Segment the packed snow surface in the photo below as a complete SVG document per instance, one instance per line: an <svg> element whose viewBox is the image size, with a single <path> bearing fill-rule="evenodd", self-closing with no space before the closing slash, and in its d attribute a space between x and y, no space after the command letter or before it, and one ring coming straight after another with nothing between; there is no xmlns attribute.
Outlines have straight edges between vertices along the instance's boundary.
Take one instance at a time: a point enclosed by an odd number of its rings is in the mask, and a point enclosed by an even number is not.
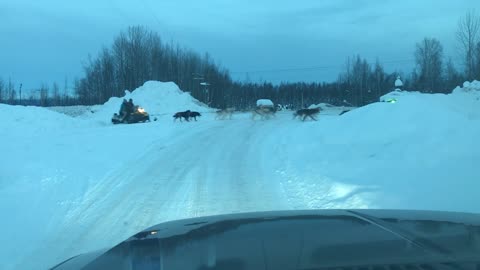
<svg viewBox="0 0 480 270"><path fill-rule="evenodd" d="M216 120L212 110L178 89L174 83L149 82L125 96L159 119L146 124L112 125L109 118L118 110L123 98L112 98L103 105L90 108L76 118L44 108L0 105L0 151L3 155L0 164L0 243L1 269L45 269L76 254L111 246L147 227L168 220L224 213L270 210L332 208L390 208L442 210L480 212L480 171L475 169L480 163L480 149L477 142L480 137L480 82L471 82L447 95L400 91L393 92L380 99L395 98L396 103L380 102L352 110L340 116L341 108L323 106L317 121L292 120L292 112L278 112L276 117L269 120L252 120L249 113L235 114L231 120ZM202 112L198 121L173 122L172 113L188 109Z"/></svg>

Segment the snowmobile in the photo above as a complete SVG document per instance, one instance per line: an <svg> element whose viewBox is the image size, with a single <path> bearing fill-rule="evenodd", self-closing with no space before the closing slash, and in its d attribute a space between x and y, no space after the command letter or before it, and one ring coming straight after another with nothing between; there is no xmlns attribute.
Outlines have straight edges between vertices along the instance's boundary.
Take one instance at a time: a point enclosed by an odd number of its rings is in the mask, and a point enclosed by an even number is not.
<svg viewBox="0 0 480 270"><path fill-rule="evenodd" d="M113 116L111 120L113 124L119 124L124 123L129 124L143 122L150 121L150 117L148 113L142 108L138 106L135 106L133 112L123 118L122 116L116 113Z"/></svg>

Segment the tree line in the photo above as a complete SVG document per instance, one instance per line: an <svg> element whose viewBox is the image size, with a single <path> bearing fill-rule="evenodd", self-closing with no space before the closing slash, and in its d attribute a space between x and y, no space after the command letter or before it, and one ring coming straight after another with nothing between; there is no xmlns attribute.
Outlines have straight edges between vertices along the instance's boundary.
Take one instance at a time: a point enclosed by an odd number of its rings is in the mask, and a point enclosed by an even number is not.
<svg viewBox="0 0 480 270"><path fill-rule="evenodd" d="M21 97L21 85L17 88L13 82L0 80L0 102L12 104L23 104L43 106L88 105L104 103L111 97L122 96L126 89L133 90L149 80L173 81L182 89L190 92L192 96L209 105L216 108L234 107L238 109L250 109L258 98L268 98L279 104L289 104L296 108L315 103L324 102L336 105L349 105L360 106L377 101L380 96L392 90L396 77L401 75L406 89L418 90L433 93L446 93L466 80L480 79L480 17L473 12L468 12L459 21L455 36L463 58L464 68L458 71L452 60L444 55L442 44L436 38L427 37L415 44L414 51L415 69L406 75L400 72L387 73L380 60L370 63L359 55L347 58L343 70L335 82L311 83L282 83L276 86L268 82L256 83L234 81L227 70L214 62L208 53L201 55L172 42L164 42L158 34L141 26L130 27L115 38L110 48L103 48L97 57L89 59L84 68L84 77L74 81L75 96L66 93L66 82L63 93L55 82L51 87L43 85L37 90L38 96Z"/></svg>
<svg viewBox="0 0 480 270"><path fill-rule="evenodd" d="M104 102L113 96L121 96L127 88L132 90L140 86L146 81L150 80L167 81L173 81L182 89L187 90L204 101L208 101L210 97L200 95L201 86L199 82L208 81L213 85L212 90L214 92L227 83L232 83L227 71L216 65L208 54L202 56L190 50L181 47L177 44L163 42L158 34L141 27L130 27L126 32L122 32L114 41L110 49L104 48L97 58L89 61L85 68L85 77L75 82L75 89L81 104L96 104Z"/></svg>
<svg viewBox="0 0 480 270"><path fill-rule="evenodd" d="M47 107L48 106L64 106L81 105L78 98L72 95L69 91L67 85L67 81L65 81L65 85L63 89L61 89L58 83L54 82L51 86L44 84L39 88L32 91L22 91L22 84L17 85L10 79L6 82L0 78L0 103L15 105L27 105Z"/></svg>

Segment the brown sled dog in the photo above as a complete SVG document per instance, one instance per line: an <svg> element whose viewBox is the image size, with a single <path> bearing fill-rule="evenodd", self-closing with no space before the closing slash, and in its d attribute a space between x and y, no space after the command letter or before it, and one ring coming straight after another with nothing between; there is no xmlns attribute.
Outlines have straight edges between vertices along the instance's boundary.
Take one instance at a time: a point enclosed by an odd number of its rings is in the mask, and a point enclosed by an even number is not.
<svg viewBox="0 0 480 270"><path fill-rule="evenodd" d="M317 116L319 114L321 109L319 108L315 108L311 109L303 109L297 110L294 114L294 119L298 117L299 117L303 120L301 121L305 121L307 117L311 118L312 120L316 121L318 120L314 117Z"/></svg>

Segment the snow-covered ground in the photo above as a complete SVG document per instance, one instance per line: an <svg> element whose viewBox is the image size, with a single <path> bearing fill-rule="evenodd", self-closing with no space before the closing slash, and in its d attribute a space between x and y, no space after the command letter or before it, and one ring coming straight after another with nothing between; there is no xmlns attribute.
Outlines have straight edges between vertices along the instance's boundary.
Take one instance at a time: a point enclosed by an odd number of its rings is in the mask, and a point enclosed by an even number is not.
<svg viewBox="0 0 480 270"><path fill-rule="evenodd" d="M213 110L200 103L171 83L147 82L144 86L126 95L159 119L155 122L129 125L110 125L110 116L118 110L122 98L113 98L104 105L91 107L75 118L44 108L0 105L0 189L0 255L1 269L45 269L75 254L110 246L149 226L168 220L205 215L249 211L321 208L391 208L443 210L480 212L480 171L475 169L480 162L480 149L477 144L480 134L480 82L469 83L448 95L398 91L388 94L383 100L394 96L396 103L381 102L362 107L338 116L343 108L324 106L317 122L293 120L291 112L279 112L275 119L253 121L249 114L235 114L232 120L215 120ZM187 109L199 111L203 114L197 122L173 122L172 113ZM68 110L55 109L68 114Z"/></svg>

